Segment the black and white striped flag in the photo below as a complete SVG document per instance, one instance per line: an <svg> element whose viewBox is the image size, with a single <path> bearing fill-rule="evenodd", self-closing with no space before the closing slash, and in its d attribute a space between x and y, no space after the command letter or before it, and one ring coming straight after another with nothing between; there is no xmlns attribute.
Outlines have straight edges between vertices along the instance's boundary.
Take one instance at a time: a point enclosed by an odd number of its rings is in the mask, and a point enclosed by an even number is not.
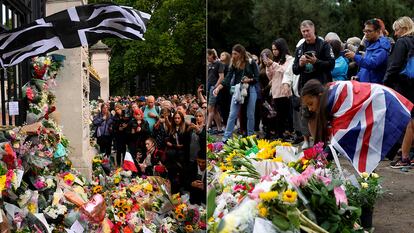
<svg viewBox="0 0 414 233"><path fill-rule="evenodd" d="M90 4L88 5L73 7L46 17L39 19L32 23L0 34L0 65L3 67L13 66L23 61L24 59L60 49L91 45L95 44L98 40L110 37L135 40L138 39L144 39L143 35L146 30L146 23L151 17L149 14L141 12L129 7L110 4Z"/></svg>

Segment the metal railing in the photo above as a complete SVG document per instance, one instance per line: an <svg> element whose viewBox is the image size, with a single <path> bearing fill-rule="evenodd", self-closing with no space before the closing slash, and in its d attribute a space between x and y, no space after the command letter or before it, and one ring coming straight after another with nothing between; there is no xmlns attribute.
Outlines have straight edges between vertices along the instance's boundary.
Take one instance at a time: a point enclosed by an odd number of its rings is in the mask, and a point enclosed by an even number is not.
<svg viewBox="0 0 414 233"><path fill-rule="evenodd" d="M1 113L0 118L1 125L22 125L26 119L26 103L23 102L22 93L22 86L29 81L31 77L30 64L28 60L16 66L5 69L0 68L0 97L1 101L0 108ZM0 0L0 32L13 29L34 21L34 20L45 16L45 0ZM9 112L8 103L17 101L19 105L19 115L14 116L10 116Z"/></svg>

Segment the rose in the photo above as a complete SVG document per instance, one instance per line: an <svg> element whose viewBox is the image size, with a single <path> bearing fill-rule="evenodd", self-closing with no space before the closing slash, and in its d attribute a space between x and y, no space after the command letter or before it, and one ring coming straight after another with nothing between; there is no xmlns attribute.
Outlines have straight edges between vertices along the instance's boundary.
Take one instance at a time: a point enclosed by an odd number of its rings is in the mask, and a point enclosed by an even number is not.
<svg viewBox="0 0 414 233"><path fill-rule="evenodd" d="M311 148L304 150L304 157L306 160L310 160L316 157L317 156L317 152L316 152L315 148Z"/></svg>

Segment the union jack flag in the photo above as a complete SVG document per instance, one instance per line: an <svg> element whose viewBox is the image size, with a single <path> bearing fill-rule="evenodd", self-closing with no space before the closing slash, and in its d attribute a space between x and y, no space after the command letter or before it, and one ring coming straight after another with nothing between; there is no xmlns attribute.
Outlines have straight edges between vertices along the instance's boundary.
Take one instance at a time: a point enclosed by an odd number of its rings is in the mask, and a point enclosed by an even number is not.
<svg viewBox="0 0 414 233"><path fill-rule="evenodd" d="M411 118L411 111L414 105L400 94L389 88L379 84L363 83L355 81L338 81L330 84L328 98L328 109L330 109L333 117L331 123L331 142L335 149L348 158L358 172L366 172L370 173L375 169L382 158L386 155L401 136L405 130Z"/></svg>
<svg viewBox="0 0 414 233"><path fill-rule="evenodd" d="M144 39L143 35L146 30L146 23L151 17L149 14L141 12L129 7L110 4L90 4L88 5L74 7L37 20L29 24L0 34L0 66L5 67L12 66L17 64L28 58L56 50L60 49L80 47L95 44L98 40L110 37L115 37L125 39Z"/></svg>

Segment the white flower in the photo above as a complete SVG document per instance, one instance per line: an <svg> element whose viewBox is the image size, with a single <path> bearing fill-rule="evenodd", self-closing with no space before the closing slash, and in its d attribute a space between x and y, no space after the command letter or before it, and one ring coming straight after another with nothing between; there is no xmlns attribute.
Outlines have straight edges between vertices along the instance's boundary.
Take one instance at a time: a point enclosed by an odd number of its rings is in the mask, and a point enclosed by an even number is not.
<svg viewBox="0 0 414 233"><path fill-rule="evenodd" d="M47 180L46 178L46 183L48 188L52 188L55 187L55 183L54 183L53 179L49 178Z"/></svg>
<svg viewBox="0 0 414 233"><path fill-rule="evenodd" d="M372 173L371 176L376 179L380 177L379 176L377 173Z"/></svg>

